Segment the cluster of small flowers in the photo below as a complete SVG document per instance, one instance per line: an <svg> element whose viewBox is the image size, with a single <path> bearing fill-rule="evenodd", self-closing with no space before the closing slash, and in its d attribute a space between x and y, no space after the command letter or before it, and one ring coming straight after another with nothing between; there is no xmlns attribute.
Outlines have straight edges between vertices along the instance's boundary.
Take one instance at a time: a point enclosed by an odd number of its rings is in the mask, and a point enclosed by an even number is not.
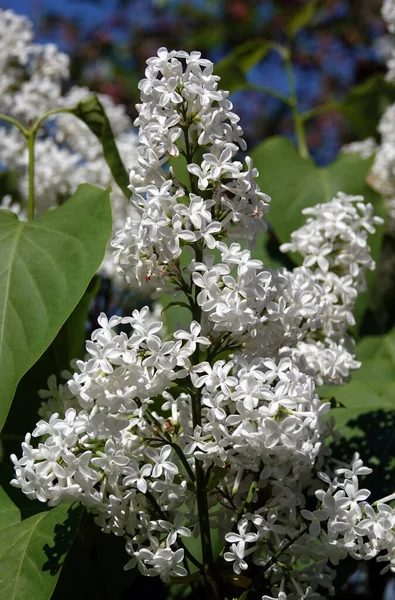
<svg viewBox="0 0 395 600"><path fill-rule="evenodd" d="M377 142L373 137L369 137L364 140L352 142L343 146L341 151L345 153L355 154L359 155L363 159L367 159L374 155L377 149Z"/></svg>
<svg viewBox="0 0 395 600"><path fill-rule="evenodd" d="M355 324L353 313L354 306L358 293L365 290L365 271L374 269L375 264L371 257L367 240L368 234L375 233L375 225L383 222L381 218L373 215L373 208L371 204L365 204L362 196L350 196L340 192L332 201L304 209L303 213L309 216L305 225L291 235L291 242L281 245L282 252L298 252L303 258L303 266L314 270L314 276L320 286L325 299L320 316L320 322L315 330L311 328L306 338L297 344L293 351L294 355L304 362L306 370L310 364L310 373L322 373L315 381L320 385L325 381L325 377L331 381L336 381L336 370L340 372L340 379L347 379L350 370L359 366L352 356L353 341L347 332L350 326Z"/></svg>
<svg viewBox="0 0 395 600"><path fill-rule="evenodd" d="M343 151L348 152L355 152L361 155L362 158L367 158L375 154L375 160L370 175L369 180L371 184L377 191L383 195L386 200L388 211L388 215L391 219L395 219L395 129L394 125L395 111L395 105L391 105L384 112L381 118L377 129L381 137L379 145L371 138L344 146ZM394 0L384 0L382 7L382 16L387 25L389 31L393 34L395 33L395 4ZM386 45L388 58L387 63L387 72L386 77L390 82L395 83L395 47L393 42Z"/></svg>
<svg viewBox="0 0 395 600"><path fill-rule="evenodd" d="M244 360L238 367L233 361L202 362L192 367L190 359L197 346L208 347L211 342L201 334L199 324L192 322L189 331L176 331L172 341L162 342L158 336L162 323L149 321L148 308L124 318L99 316L100 326L87 343L88 360L77 362L77 370L66 387L56 388L54 379L49 380L50 390L40 395L48 398L48 408L70 406L72 401L77 408L67 408L63 418L57 413L37 424L32 437L48 436L35 450L32 446L30 433L25 437L22 459L13 458L16 474L15 484L28 496L55 505L62 501L78 500L97 513L97 521L104 531L127 536L127 551L134 555L129 567L137 563L142 572L166 577L177 574L175 555L182 560L178 536L189 536L198 528L194 514L195 492L189 485L194 479L194 459L198 458L207 470L219 468L222 476L212 490L211 505L224 505L212 516L213 525L226 532L231 528L232 505L242 505L249 490L254 472L260 475L258 490L275 484L276 492L271 501L252 519L264 539L270 532L283 534L285 524L294 522L287 508L291 491L296 497L302 493L304 478L310 471L321 451L321 438L325 428L322 418L330 404L322 404L315 392L312 380L293 366L288 358L277 363L269 359L257 359L251 363ZM191 405L192 397L198 394L203 406L202 425L193 428ZM116 333L115 328L120 324L132 326L132 334ZM168 559L162 564L158 558L164 551ZM234 534L228 534L227 541L234 543Z"/></svg>
<svg viewBox="0 0 395 600"><path fill-rule="evenodd" d="M392 39L384 42L384 52L386 56L387 62L387 70L386 79L391 82L395 82L395 47ZM383 2L381 11L382 17L386 24L390 34L395 34L395 4L394 0L384 0Z"/></svg>
<svg viewBox="0 0 395 600"><path fill-rule="evenodd" d="M384 0L381 11L383 19L386 22L388 29L391 33L395 33L395 4L394 0Z"/></svg>
<svg viewBox="0 0 395 600"><path fill-rule="evenodd" d="M363 158L368 158L373 155L375 155L373 166L369 178L369 182L375 190L384 196L388 210L388 216L391 220L395 219L395 129L394 125L395 109L395 105L391 105L384 111L377 128L382 140L377 144L373 138L369 138L363 141L350 144L343 148L343 152L354 152L359 154ZM395 34L395 5L394 0L384 0L382 8L382 15L390 32ZM395 48L394 43L387 45L389 49L388 53L387 70L386 79L395 84Z"/></svg>
<svg viewBox="0 0 395 600"><path fill-rule="evenodd" d="M130 175L133 204L137 210L136 219L130 218L112 241L115 262L130 284L149 284L156 290L173 285L179 272L179 258L184 247L199 247L202 260L192 260L189 269L191 281L182 288L193 284L200 289L197 301L215 332L227 331L249 342L250 354L273 356L280 350L284 354L291 348L299 364L303 363L319 384L324 382L341 383L358 364L352 356L352 343L345 331L353 323L352 308L358 291L363 287L364 271L375 266L367 257L369 252L364 228L372 232L378 219L372 216L372 207L352 198L342 195L327 205L325 214L331 214L333 224L327 238L316 237L318 260L309 259L305 269L274 272L267 269L236 241L228 245L222 240L237 237L239 241L252 242L265 227L263 216L269 208L269 198L259 191L255 179L258 174L248 156L245 171L234 156L239 148L245 148L240 126L225 92L218 89L212 63L201 58L199 53L171 52L161 48L157 58L149 59L145 78L140 84L143 102L139 106L140 144L138 164ZM170 156L185 155L190 184L182 186L171 171L167 174L163 167ZM342 251L339 258L330 265L325 255L331 251L333 256L341 245ZM221 261L207 255L206 249L220 251ZM339 269L340 263L349 267L338 276L331 271ZM204 157L200 165L193 162L195 155ZM323 221L317 221L317 227L322 229Z"/></svg>
<svg viewBox="0 0 395 600"><path fill-rule="evenodd" d="M26 17L17 15L11 10L0 10L0 67L2 74L0 86L0 111L18 120L27 126L50 110L62 108L72 108L92 94L87 88L72 87L66 94L62 94L62 82L66 85L69 75L68 66L69 58L52 44L33 44L32 24ZM111 196L114 231L120 228L133 211L126 201L123 194L114 181L103 155L101 144L84 123L70 114L62 114L53 117L41 127L35 143L35 189L36 209L38 214L65 201L81 183L90 183L105 188L112 186ZM17 128L0 126L0 161L4 169L14 169L19 173L18 188L18 198L10 203L15 212L19 204L18 216L22 219L27 219L26 207L28 194L28 155L25 138ZM99 98L107 112L121 157L129 169L135 164L137 151L137 137L131 121L125 111L125 107L115 104L109 96L99 93ZM110 277L117 275L109 250L100 271ZM0 208L10 209L9 198L0 199Z"/></svg>
<svg viewBox="0 0 395 600"><path fill-rule="evenodd" d="M218 89L217 82L220 77L213 75L213 64L200 56L198 52L169 51L160 47L157 57L147 60L146 78L139 83L143 103L137 106L139 116L135 123L140 127L139 138L138 166L130 171L130 188L132 192L132 202L138 213L134 219L130 218L113 242L116 263L129 282L139 286L145 279L155 288L163 286L184 245L200 241L213 250L218 240L231 235L240 240L253 240L258 232L264 230L264 222L261 218L268 209L269 198L259 190L255 179L257 175L250 158L246 158L246 170L240 161L232 160L239 149L246 149L238 116L233 113L227 92ZM172 172L166 174L163 167L171 156L176 157L181 153L186 159L192 189L188 193ZM201 157L201 163L192 162Z"/></svg>
<svg viewBox="0 0 395 600"><path fill-rule="evenodd" d="M206 472L214 475L209 497L211 528L217 528L230 549L223 556L237 574L248 568L248 561L267 572L270 585L277 586L297 561L302 561L291 577L297 585L323 586L332 591L332 579L328 562L335 564L347 555L368 559L385 548L392 565L395 560L392 549L395 514L387 505L379 504L377 512L365 502L368 492L358 489L357 477L370 472L356 455L350 467L337 470L333 482L326 474L320 473L329 490L315 492L320 505L313 513L305 509L307 489L316 486L315 472L323 466L326 452L323 442L330 431L323 418L331 406L318 398L312 378L302 373L287 357L277 362L270 359L204 362L194 365L190 361L197 347L210 348L209 338L202 336L199 324L192 321L189 331L176 331L173 340L162 342L158 336L162 323L149 321L146 308L125 318L99 316L99 327L87 343L87 360L78 362L76 372L65 387L56 388L53 378L47 393L48 408L75 405L38 423L32 435L46 439L33 448L30 434L26 435L21 459L13 458L16 476L12 483L29 497L54 505L64 501L80 501L95 514L97 523L105 532L126 536L126 551L132 556L125 568L137 566L144 575L160 575L166 582L171 577L187 575L182 564L186 554L183 538L200 533L195 508L195 459L200 460ZM201 426L193 426L192 403L198 395L203 406ZM131 334L116 333L119 324L132 326ZM281 556L281 566L272 560L274 547ZM235 507L242 507L235 523Z"/></svg>
<svg viewBox="0 0 395 600"><path fill-rule="evenodd" d="M54 44L34 44L32 24L27 17L18 15L11 10L0 10L0 68L2 75L0 85L0 111L20 119L28 126L29 121L37 118L52 108L61 94L61 81L68 76L69 58L66 54L60 52Z"/></svg>
<svg viewBox="0 0 395 600"><path fill-rule="evenodd" d="M380 143L378 143L372 138L349 144L343 147L342 152L355 153L366 159L374 155L374 162L369 177L369 184L385 198L388 214L388 223L391 224L395 219L395 129L394 125L395 113L395 104L389 106L382 115L377 128L381 138ZM382 15L387 24L388 28L391 33L395 33L395 5L394 0L385 0L382 9ZM392 42L389 46L387 68L388 70L386 78L390 81L395 84L395 47Z"/></svg>
<svg viewBox="0 0 395 600"><path fill-rule="evenodd" d="M40 407L42 416L56 409L56 413L38 423L32 437L47 436L34 448L27 433L21 458L13 457L16 476L12 483L29 496L53 504L76 499L90 508L103 531L125 536L130 569L136 565L145 576L159 575L165 582L188 573L191 556L184 538L200 535L208 520L225 544L221 568L231 565L234 573L258 569L267 589L284 598L321 598L318 587L332 592L333 570L329 567L348 554L369 558L375 554L359 547L385 547L375 527L363 524L359 534L359 521L382 518L383 506L376 511L364 502L357 520L358 506L368 495L358 493L357 477L367 472L358 457L332 480L325 439L333 434L333 420L323 419L331 406L318 399L316 382L342 383L357 364L351 350L346 326L353 323L351 308L359 289L363 289L365 271L373 267L366 239L378 221L361 198L340 194L329 203L311 208L309 220L283 249L301 252L306 264L292 271L267 269L249 250L227 239L235 235L246 245L265 227L262 217L268 209L268 197L260 192L255 180L257 173L248 158L246 171L234 156L245 144L225 93L218 88L212 65L197 53L159 51L158 57L149 60L145 79L140 84L143 102L139 107L140 149L137 166L131 173L131 187L138 218L130 219L114 241L116 264L130 282L150 280L156 285L182 291L193 315L189 330L178 330L166 342L159 336L163 323L148 321L148 309L133 312L132 317L99 317L99 327L86 344L87 360L77 361L75 373L59 391L51 379L47 406ZM191 184L180 185L173 172L162 168L171 155L185 155ZM195 255L184 269L180 256L184 247ZM315 492L320 503L314 512L307 511L308 501ZM309 365L301 359L304 351L317 354ZM210 509L204 522L202 502L202 493ZM385 543L391 561L392 541L389 532ZM319 473L329 488L320 492Z"/></svg>
<svg viewBox="0 0 395 600"><path fill-rule="evenodd" d="M395 129L394 125L395 109L395 105L391 105L386 109L381 118L378 126L378 130L381 136L380 144L378 145L372 169L369 178L370 183L377 191L383 195L386 201L390 218L395 218Z"/></svg>
<svg viewBox="0 0 395 600"><path fill-rule="evenodd" d="M315 495L318 501L317 509L313 511L302 509L301 514L309 526L309 536L299 543L295 543L290 546L292 555L306 562L311 559L317 563L330 561L335 566L348 555L357 560L368 560L377 556L377 562L388 562L381 573L395 569L395 510L383 501L394 500L394 495L375 503L375 509L366 501L371 491L359 488L358 476L370 474L371 469L364 466L358 454L354 454L351 465L336 469L334 480L323 473L319 473L319 477L323 480L327 488L316 490ZM285 600L309 598L323 598L310 587L304 592L293 578L292 583L296 593L274 596ZM262 600L273 600L272 596L264 596ZM325 586L324 582L320 580L320 585Z"/></svg>

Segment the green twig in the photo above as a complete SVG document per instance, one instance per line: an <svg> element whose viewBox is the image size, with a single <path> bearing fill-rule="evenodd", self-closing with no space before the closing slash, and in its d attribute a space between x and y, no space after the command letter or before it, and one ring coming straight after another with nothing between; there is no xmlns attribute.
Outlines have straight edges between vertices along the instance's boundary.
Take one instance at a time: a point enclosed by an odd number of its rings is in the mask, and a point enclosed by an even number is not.
<svg viewBox="0 0 395 600"><path fill-rule="evenodd" d="M28 220L33 220L35 215L35 160L34 153L35 133L32 129L28 134L27 140L28 154Z"/></svg>
<svg viewBox="0 0 395 600"><path fill-rule="evenodd" d="M340 105L334 102L330 102L325 104L312 108L306 111L300 115L301 119L305 122L320 115L328 112L335 111L339 112L341 110Z"/></svg>
<svg viewBox="0 0 395 600"><path fill-rule="evenodd" d="M0 120L2 120L11 124L19 129L26 139L28 136L28 130L19 122L11 117L8 116L0 113Z"/></svg>
<svg viewBox="0 0 395 600"><path fill-rule="evenodd" d="M214 561L211 540L208 503L206 484L206 478L202 463L199 459L195 458L196 488L196 494L199 520L205 583L207 596L207 600L219 600L219 596L215 579L213 574ZM201 426L201 394L199 389L192 397L192 410L193 430L197 426ZM194 306L191 306L193 313L194 320L201 324L202 311L197 301L198 290L195 285L195 297ZM197 262L203 262L203 250L201 246L197 244L195 256ZM197 365L200 361L200 350L198 345L193 356L193 364Z"/></svg>
<svg viewBox="0 0 395 600"><path fill-rule="evenodd" d="M19 121L5 114L0 114L0 119L18 128L27 141L28 155L28 219L33 221L35 214L35 163L34 149L35 137L42 123L50 116L62 113L72 113L72 109L62 108L49 111L39 118L29 130L24 127Z"/></svg>
<svg viewBox="0 0 395 600"><path fill-rule="evenodd" d="M276 90L267 87L263 85L248 84L245 89L260 92L272 96L284 103L288 106L291 106L291 101L289 97Z"/></svg>
<svg viewBox="0 0 395 600"><path fill-rule="evenodd" d="M299 539L307 532L308 528L309 527L303 527L298 533L295 537L290 540L272 556L266 564L261 574L263 575L270 567L277 562L279 557L294 543Z"/></svg>
<svg viewBox="0 0 395 600"><path fill-rule="evenodd" d="M182 450L180 446L173 441L171 436L163 429L161 424L159 420L147 409L146 414L151 420L158 429L165 439L162 438L162 441L168 442L171 447L173 448L180 459L189 477L193 484L195 481L195 475L192 470L185 455ZM154 426L151 424L152 428Z"/></svg>
<svg viewBox="0 0 395 600"><path fill-rule="evenodd" d="M294 121L298 148L300 156L303 158L309 158L309 153L304 126L304 120L298 109L298 104L295 80L290 51L283 54L286 73L290 92L290 105Z"/></svg>
<svg viewBox="0 0 395 600"><path fill-rule="evenodd" d="M51 116L64 113L73 114L73 109L61 108L57 109L54 109L46 113L37 120L32 127L31 130L35 135L44 121Z"/></svg>

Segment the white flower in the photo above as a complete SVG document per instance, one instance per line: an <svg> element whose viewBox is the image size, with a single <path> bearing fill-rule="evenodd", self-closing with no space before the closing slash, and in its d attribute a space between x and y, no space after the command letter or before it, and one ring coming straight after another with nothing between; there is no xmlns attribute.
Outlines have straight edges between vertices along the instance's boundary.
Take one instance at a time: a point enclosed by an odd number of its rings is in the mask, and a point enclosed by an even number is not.
<svg viewBox="0 0 395 600"><path fill-rule="evenodd" d="M152 449L148 448L146 451L146 455L152 460L154 464L152 472L152 477L156 478L161 476L163 472L166 472L173 476L178 473L178 469L176 465L172 462L167 460L171 454L171 446L166 445L162 447L159 454Z"/></svg>
<svg viewBox="0 0 395 600"><path fill-rule="evenodd" d="M201 331L201 325L195 321L192 321L190 325L190 334L186 331L179 330L174 333L174 338L180 340L187 340L186 346L193 352L196 350L197 344L204 346L208 346L211 344L210 340L206 337L200 335Z"/></svg>
<svg viewBox="0 0 395 600"><path fill-rule="evenodd" d="M242 571L248 569L248 563L244 559L245 553L245 549L243 545L237 544L231 544L229 551L224 553L224 559L228 562L233 562L233 569L236 574L241 574Z"/></svg>

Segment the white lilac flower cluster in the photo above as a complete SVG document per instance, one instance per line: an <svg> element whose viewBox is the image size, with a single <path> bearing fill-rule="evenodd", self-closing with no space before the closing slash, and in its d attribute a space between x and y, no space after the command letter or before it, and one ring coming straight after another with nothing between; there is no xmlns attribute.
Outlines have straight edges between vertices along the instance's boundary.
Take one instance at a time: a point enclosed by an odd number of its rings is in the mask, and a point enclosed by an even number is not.
<svg viewBox="0 0 395 600"><path fill-rule="evenodd" d="M367 159L374 155L377 149L377 142L373 137L369 137L364 140L357 141L347 144L342 147L341 151L345 153L355 154L359 155L363 159Z"/></svg>
<svg viewBox="0 0 395 600"><path fill-rule="evenodd" d="M384 112L381 117L377 130L380 135L380 144L371 138L345 145L342 149L343 152L350 153L355 153L366 159L374 156L373 166L369 175L369 184L384 197L387 206L389 219L395 219L395 128L394 124L395 112L395 105L390 105ZM382 8L382 15L391 34L395 32L395 4L394 0L384 0ZM395 82L395 46L391 43L391 50L389 53L389 59L387 63L387 73L386 78L393 83Z"/></svg>
<svg viewBox="0 0 395 600"><path fill-rule="evenodd" d="M32 24L28 18L16 14L11 10L0 10L0 69L2 74L0 84L0 112L16 119L27 126L50 110L62 108L74 108L79 102L91 97L91 92L86 88L73 87L63 95L62 84L67 86L69 74L69 57L52 44L37 44L33 42ZM90 183L105 188L112 186L111 196L114 230L119 229L133 210L125 200L124 195L114 181L103 155L101 144L84 123L70 114L61 114L43 123L35 142L35 191L36 209L38 214L65 201L81 183ZM25 138L18 129L0 124L0 163L3 168L15 170L19 174L18 185L18 197L10 201L8 197L0 199L0 208L12 208L22 220L27 218L28 176L28 154ZM136 161L137 136L124 106L116 105L109 96L99 93L99 99L105 108L111 124L119 152L127 167L131 168ZM109 250L100 271L112 278L116 275Z"/></svg>
<svg viewBox="0 0 395 600"><path fill-rule="evenodd" d="M0 112L14 115L24 121L26 125L32 120L37 118L52 108L61 94L61 81L68 76L69 58L66 54L60 52L54 44L34 44L33 39L33 30L31 21L26 17L15 14L12 10L0 10L0 70L2 74L0 85Z"/></svg>
<svg viewBox="0 0 395 600"><path fill-rule="evenodd" d="M239 149L246 149L239 124L239 117L232 112L232 105L227 98L228 93L218 89L218 76L213 75L213 64L200 56L199 52L169 52L161 47L156 58L149 59L144 79L140 82L142 104L137 106L139 116L135 123L140 127L139 134L138 164L130 173L130 188L132 192L132 203L137 212L136 217L128 219L124 228L118 232L113 243L116 262L128 281L135 285L148 280L155 289L164 285L182 251L183 246L198 242L214 250L217 240L230 235L240 240L252 240L258 232L264 230L263 214L268 210L268 197L259 190L255 180L256 172L250 159L246 158L246 168L233 158ZM176 179L172 170L167 174L163 167L170 157L177 157L180 153L185 157L192 188L186 191L184 186ZM234 263L238 261L236 251Z"/></svg>
<svg viewBox="0 0 395 600"><path fill-rule="evenodd" d="M349 327L355 324L353 312L355 302L359 293L365 290L365 271L374 269L375 265L371 257L367 237L375 232L375 225L382 223L382 219L373 215L373 205L364 203L362 196L351 196L339 193L331 202L304 209L303 213L309 216L305 225L291 235L291 242L281 245L281 251L298 252L303 258L304 266L314 271L314 277L319 287L318 294L322 294L320 309L315 316L316 323L302 340L297 342L291 352L301 368L312 375L318 385L330 382L339 384L347 380L350 370L358 368L359 364L353 356L353 340L348 333Z"/></svg>
<svg viewBox="0 0 395 600"><path fill-rule="evenodd" d="M369 180L372 186L380 193L384 196L388 209L389 216L391 219L395 218L395 128L394 124L395 110L395 105L391 105L386 109L381 118L378 127L381 139L380 143L377 148L373 165L369 176Z"/></svg>
<svg viewBox="0 0 395 600"><path fill-rule="evenodd" d="M128 220L114 242L116 264L130 282L146 280L179 292L178 300L191 311L191 324L162 340L162 322L150 319L147 307L125 318L100 316L99 327L86 343L87 359L78 362L66 386L57 387L52 378L40 414L44 417L22 445L22 458L12 457L15 469L14 484L31 498L50 503L79 500L94 513L101 530L124 537L130 559L125 568L137 567L144 575L161 577L166 583L197 570L221 575L230 570L257 586L264 598L324 598L333 591L334 566L345 556L368 559L379 554L395 570L394 510L381 503L376 510L366 502L369 492L358 488L358 477L369 472L356 454L351 463L333 472L325 439L333 434L333 422L325 418L330 407L316 392L317 382L342 383L357 365L346 329L353 323L352 306L364 283L364 273L373 267L366 238L378 221L362 198L339 194L329 203L310 208L308 221L283 249L301 252L306 264L292 271L267 269L245 246L263 229L269 198L260 192L250 158L242 165L234 156L244 145L241 128L224 91L219 90L212 64L196 53L161 50L149 61L145 79L140 84L143 103L139 106L140 142L138 165L131 172L132 200L139 216ZM181 184L172 170L163 169L170 156L185 156L190 183ZM207 561L205 569L190 552L188 538L200 536ZM215 564L207 549L210 531L216 530L224 546Z"/></svg>
<svg viewBox="0 0 395 600"><path fill-rule="evenodd" d="M383 39L383 42L381 50L385 56L387 64L387 70L386 79L394 84L395 80L395 47L393 34L395 34L395 4L394 0L384 0L382 6L381 12L383 20L384 20L391 35Z"/></svg>
<svg viewBox="0 0 395 600"><path fill-rule="evenodd" d="M363 159L375 155L373 166L369 178L369 183L385 198L388 210L388 216L391 220L395 219L395 128L394 124L395 114L395 105L391 105L384 112L378 125L377 130L380 135L380 142L378 145L372 137L359 142L352 143L343 147L344 152L358 153ZM390 33L395 34L395 4L394 0L384 0L382 7L382 16ZM386 44L387 70L386 79L392 83L395 83L395 50L394 39Z"/></svg>
<svg viewBox="0 0 395 600"><path fill-rule="evenodd" d="M384 196L388 210L388 216L391 220L395 219L395 128L394 124L395 120L395 105L391 105L384 112L378 125L377 130L380 135L380 142L378 145L372 137L362 141L352 143L345 146L341 149L345 152L358 153L363 159L375 155L373 165L369 177L369 182L375 190ZM395 4L394 0L384 0L382 8L382 16L387 25L388 29L391 33L395 33ZM387 69L386 79L395 84L395 45L392 43L388 45L389 50L388 54Z"/></svg>
<svg viewBox="0 0 395 600"><path fill-rule="evenodd" d="M388 29L391 33L395 33L395 4L394 0L384 0L381 11L383 18L387 25Z"/></svg>

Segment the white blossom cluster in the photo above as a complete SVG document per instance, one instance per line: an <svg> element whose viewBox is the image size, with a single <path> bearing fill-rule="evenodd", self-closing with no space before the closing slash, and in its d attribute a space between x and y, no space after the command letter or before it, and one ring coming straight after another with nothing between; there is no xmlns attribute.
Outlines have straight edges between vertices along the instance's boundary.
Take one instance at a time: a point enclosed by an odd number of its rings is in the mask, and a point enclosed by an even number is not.
<svg viewBox="0 0 395 600"><path fill-rule="evenodd" d="M377 148L373 165L369 177L369 181L374 188L376 190L384 196L388 209L388 215L391 219L395 218L395 128L394 124L395 110L395 105L390 105L384 112L377 127L381 137L380 143Z"/></svg>
<svg viewBox="0 0 395 600"><path fill-rule="evenodd" d="M384 196L388 211L388 216L391 220L395 219L395 114L395 105L390 105L384 112L381 117L377 130L380 135L380 143L376 143L374 139L372 138L349 144L343 147L342 152L357 153L363 158L368 158L374 155L374 161L369 177L369 182L374 189ZM382 16L387 25L388 29L391 33L395 33L395 4L394 0L384 0L382 7ZM395 83L395 47L393 43L388 45L387 78L391 83Z"/></svg>
<svg viewBox="0 0 395 600"><path fill-rule="evenodd" d="M139 136L138 166L130 171L130 188L133 192L132 203L137 212L136 218L129 218L124 228L118 232L112 245L115 249L115 259L119 269L130 283L141 284L145 279L155 287L162 286L182 251L183 246L198 242L214 250L217 241L230 234L240 240L252 240L258 232L265 228L262 216L268 209L268 197L259 191L255 178L257 174L250 159L246 158L246 166L233 158L239 149L246 149L238 116L232 112L232 103L227 99L228 93L218 89L218 76L213 75L213 64L196 53L170 51L160 48L157 57L149 59L144 79L140 82L142 104L138 105L139 116L135 123L140 127ZM170 176L162 168L171 156L176 157L181 153L185 158L192 189L186 191L170 168Z"/></svg>
<svg viewBox="0 0 395 600"><path fill-rule="evenodd" d="M291 271L267 269L246 247L264 227L269 198L260 192L250 158L243 164L235 158L239 148L245 147L240 126L225 92L219 90L212 64L197 53L169 52L161 47L156 58L149 59L145 78L140 84L143 102L139 106L140 143L137 166L131 171L132 202L139 216L128 220L113 242L117 266L131 283L146 281L179 292L174 300L191 309L191 324L163 339L161 321L151 321L147 307L125 318L100 316L99 327L86 343L87 359L76 362L76 372L59 388L52 377L40 413L43 418L22 445L22 458L12 457L15 469L14 484L31 498L52 504L79 500L95 514L96 521L103 531L124 537L130 559L125 568L137 567L144 575L161 577L165 582L207 569L190 553L189 538L200 536L204 547L212 529L224 545L215 565L206 565L213 573L242 575L256 587L257 577L263 599L324 598L333 592L334 565L347 556L367 559L379 554L395 571L394 512L381 502L376 509L366 502L369 492L358 488L358 477L369 472L357 454L350 464L333 471L326 439L333 434L333 421L326 418L331 405L320 400L315 387L323 382L342 383L357 366L347 329L353 322L352 309L357 293L363 288L365 270L373 268L366 239L379 221L362 198L338 194L332 201L308 210L309 220L282 249L302 253L304 265ZM186 159L188 177L182 185L172 169L163 168L170 156Z"/></svg>
<svg viewBox="0 0 395 600"><path fill-rule="evenodd" d="M352 142L343 146L341 150L342 152L359 155L363 159L367 159L374 155L377 149L377 142L372 136L363 140Z"/></svg>
<svg viewBox="0 0 395 600"><path fill-rule="evenodd" d="M384 40L383 48L387 63L387 70L386 79L394 84L395 80L395 48L393 36L387 36L392 39ZM382 17L386 24L390 34L395 34L395 4L394 0L384 0L381 11Z"/></svg>
<svg viewBox="0 0 395 600"><path fill-rule="evenodd" d="M33 29L31 21L25 16L18 15L11 10L0 10L0 70L2 74L0 84L0 112L15 116L28 125L29 121L37 118L52 108L61 94L61 86L62 80L68 77L69 57L63 53L53 44L34 44L33 39Z"/></svg>
<svg viewBox="0 0 395 600"><path fill-rule="evenodd" d="M87 88L73 87L64 94L61 88L68 84L68 72L69 57L52 44L34 44L32 24L28 18L16 14L11 10L0 10L0 69L2 74L0 84L0 111L27 126L50 110L62 108L73 108L80 102L90 97L91 93ZM70 114L60 114L45 122L41 128L35 142L35 205L38 214L65 201L81 183L89 183L105 188L112 187L111 197L114 231L119 229L133 210L115 182L104 158L101 144L84 123ZM27 218L28 176L28 153L25 139L19 130L0 122L0 164L2 168L17 170L19 176L18 185L19 199L0 198L0 208L13 208L22 220ZM104 94L98 94L99 98L107 113L113 130L118 151L129 169L136 161L137 149L137 136L124 106L114 104L111 98ZM100 271L112 278L116 275L109 250Z"/></svg>
<svg viewBox="0 0 395 600"><path fill-rule="evenodd" d="M395 4L394 0L384 0L381 11L383 19L386 22L388 29L391 33L395 33Z"/></svg>
<svg viewBox="0 0 395 600"><path fill-rule="evenodd" d="M298 252L303 258L303 266L314 270L314 276L320 288L317 293L323 295L324 300L316 327L311 327L305 339L297 343L292 352L304 365L303 369L314 376L318 385L329 381L339 383L347 379L350 369L358 368L359 364L352 355L353 341L348 332L349 327L355 324L353 312L355 301L359 293L365 290L365 271L374 269L375 264L371 257L367 237L375 232L375 225L382 223L382 219L373 215L373 205L364 203L362 196L350 196L340 192L331 202L304 209L303 213L309 216L305 225L291 235L291 242L281 245L281 251Z"/></svg>
<svg viewBox="0 0 395 600"><path fill-rule="evenodd" d="M383 196L385 200L388 212L388 217L392 222L395 218L395 107L395 103L386 108L380 119L377 130L380 135L380 144L371 138L345 145L342 149L342 152L355 153L364 158L374 157L373 165L368 180L371 186ZM395 33L395 4L394 0L385 0L382 7L382 15L390 32ZM388 70L386 77L391 83L395 83L395 46L392 40L392 43L386 44L387 50L386 54L388 58L387 65Z"/></svg>

